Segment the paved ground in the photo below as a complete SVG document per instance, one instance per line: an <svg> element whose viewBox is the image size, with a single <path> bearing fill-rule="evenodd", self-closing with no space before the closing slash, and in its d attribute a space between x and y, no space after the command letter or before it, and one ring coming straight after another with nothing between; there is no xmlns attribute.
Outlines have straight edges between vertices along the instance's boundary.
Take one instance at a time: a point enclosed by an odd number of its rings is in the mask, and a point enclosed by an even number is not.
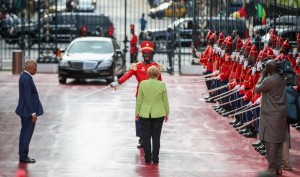
<svg viewBox="0 0 300 177"><path fill-rule="evenodd" d="M137 139L135 135L134 122L135 91L136 83L135 79L131 79L114 91L110 88L84 98L77 99L81 96L106 87L106 83L93 81L78 83L71 81L66 85L58 85L57 74L37 74L34 78L46 113L39 118L30 147L30 156L36 159L38 163L26 165L18 162L18 140L20 125L20 121L14 112L18 97L18 75L13 75L9 72L0 72L0 177L12 177L20 167L25 169L30 177L139 177L238 177L255 177L258 172L267 169L267 161L254 150L250 144L257 140L253 138L248 139L241 136L228 124L229 120L216 114L210 104L205 103L201 94L206 90L202 83L192 83L196 77L190 76L170 76L164 73L163 80L167 83L171 112L169 121L163 127L161 142L160 161L159 165L145 165L143 157L143 151L136 148ZM283 171L283 176L300 176L300 132L292 128L292 141L291 158L293 165L293 171Z"/></svg>

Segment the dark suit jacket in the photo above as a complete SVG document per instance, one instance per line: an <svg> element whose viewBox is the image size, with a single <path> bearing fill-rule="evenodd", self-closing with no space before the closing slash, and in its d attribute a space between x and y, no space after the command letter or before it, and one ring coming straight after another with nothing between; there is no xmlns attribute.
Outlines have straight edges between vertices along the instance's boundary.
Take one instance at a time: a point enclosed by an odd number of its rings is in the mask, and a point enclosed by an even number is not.
<svg viewBox="0 0 300 177"><path fill-rule="evenodd" d="M36 113L37 116L39 116L43 114L43 108L39 99L38 93L32 78L28 73L24 72L23 72L20 77L19 80L19 99L17 107L15 111L15 113L21 117L31 117L33 113Z"/></svg>

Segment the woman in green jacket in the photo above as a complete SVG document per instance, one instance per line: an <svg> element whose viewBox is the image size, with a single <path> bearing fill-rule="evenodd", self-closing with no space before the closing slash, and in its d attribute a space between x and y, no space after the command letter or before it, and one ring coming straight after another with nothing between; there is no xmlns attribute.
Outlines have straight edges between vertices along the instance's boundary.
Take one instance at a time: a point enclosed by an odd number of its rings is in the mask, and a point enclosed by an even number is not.
<svg viewBox="0 0 300 177"><path fill-rule="evenodd" d="M148 77L149 75L149 80L145 80L140 83L136 104L136 119L141 121L143 136L143 141L145 156L145 162L148 163L158 163L159 161L160 138L163 121L167 122L168 118L169 110L169 106L166 87L165 83L157 79L160 74L159 69L155 66L151 66L147 71ZM151 151L151 137L153 143L152 150L152 154Z"/></svg>

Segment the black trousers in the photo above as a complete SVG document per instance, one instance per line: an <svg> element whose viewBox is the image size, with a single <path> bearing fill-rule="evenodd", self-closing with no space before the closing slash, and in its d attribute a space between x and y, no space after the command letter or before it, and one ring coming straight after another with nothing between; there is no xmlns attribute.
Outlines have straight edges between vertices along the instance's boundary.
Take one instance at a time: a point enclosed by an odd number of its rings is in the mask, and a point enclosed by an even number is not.
<svg viewBox="0 0 300 177"><path fill-rule="evenodd" d="M35 122L32 122L32 117L21 117L21 128L19 140L19 157L20 159L24 159L28 158L29 149L29 145L34 131L35 126Z"/></svg>
<svg viewBox="0 0 300 177"><path fill-rule="evenodd" d="M137 53L131 53L130 56L130 63L132 64L133 63L137 63Z"/></svg>
<svg viewBox="0 0 300 177"><path fill-rule="evenodd" d="M158 161L159 159L160 139L162 127L164 119L164 117L158 118L142 118L141 116L141 121L143 136L143 142L145 157L145 161L151 162L151 155L153 161ZM151 150L151 137L152 139L152 153Z"/></svg>

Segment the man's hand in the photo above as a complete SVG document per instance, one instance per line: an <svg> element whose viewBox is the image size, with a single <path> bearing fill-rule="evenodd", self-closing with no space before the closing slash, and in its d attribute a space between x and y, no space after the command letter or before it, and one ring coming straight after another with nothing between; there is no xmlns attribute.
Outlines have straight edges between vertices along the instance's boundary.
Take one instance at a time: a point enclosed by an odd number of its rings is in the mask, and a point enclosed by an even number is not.
<svg viewBox="0 0 300 177"><path fill-rule="evenodd" d="M35 114L33 115L32 116L32 122L36 122L37 120L37 115Z"/></svg>
<svg viewBox="0 0 300 177"><path fill-rule="evenodd" d="M108 85L116 90L116 88L119 84L118 81L116 81L111 83Z"/></svg>
<svg viewBox="0 0 300 177"><path fill-rule="evenodd" d="M164 116L164 122L166 123L168 120L168 115Z"/></svg>
<svg viewBox="0 0 300 177"><path fill-rule="evenodd" d="M135 119L136 120L138 121L140 119L139 114L136 114Z"/></svg>

